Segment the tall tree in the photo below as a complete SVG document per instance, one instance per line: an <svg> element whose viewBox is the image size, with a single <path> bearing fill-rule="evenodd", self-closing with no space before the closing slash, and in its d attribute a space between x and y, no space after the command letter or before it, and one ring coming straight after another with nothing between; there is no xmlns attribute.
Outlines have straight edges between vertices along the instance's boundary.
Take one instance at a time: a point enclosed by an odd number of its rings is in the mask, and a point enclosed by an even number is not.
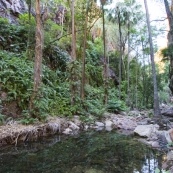
<svg viewBox="0 0 173 173"><path fill-rule="evenodd" d="M102 12L103 28L103 42L104 46L103 44L104 48L104 85L105 89L104 104L106 105L108 101L108 65L106 51L106 40L105 25L105 16L104 18L105 13L104 6L106 2L106 0L101 0Z"/></svg>
<svg viewBox="0 0 173 173"><path fill-rule="evenodd" d="M76 58L76 39L75 24L75 0L72 0L71 3L71 7L72 23L72 46L71 44L72 50L71 57L72 59L71 64L72 62L71 75L71 104L74 105L75 103L75 91L76 89L75 84L74 84L76 79L75 78L75 72L74 65Z"/></svg>
<svg viewBox="0 0 173 173"><path fill-rule="evenodd" d="M120 44L119 42L120 46L119 44L120 52L119 67L119 99L121 99L121 87L122 73L122 66L123 52L124 52L123 49L122 32L121 26L120 11L118 5L117 7L117 11L118 15L117 18L118 16L118 21L119 35L119 40Z"/></svg>
<svg viewBox="0 0 173 173"><path fill-rule="evenodd" d="M34 69L34 83L33 94L30 101L30 110L33 109L33 101L36 97L37 95L38 89L41 83L42 65L42 55L43 45L43 41L42 24L41 19L40 4L40 0L36 0L35 2L36 18L36 41L35 52Z"/></svg>
<svg viewBox="0 0 173 173"><path fill-rule="evenodd" d="M82 64L82 76L81 91L81 99L84 100L85 92L84 93L85 81L85 64L86 50L86 46L87 32L88 20L88 16L89 6L90 0L87 1L86 10L85 22L84 31L84 36L83 49Z"/></svg>
<svg viewBox="0 0 173 173"><path fill-rule="evenodd" d="M150 54L152 69L153 83L154 87L153 85L154 89L154 116L159 116L161 115L159 106L159 102L158 91L157 87L156 72L154 58L154 52L153 45L152 36L150 22L149 14L148 9L147 0L144 0L145 7L146 13L146 17L148 29L149 38L150 46Z"/></svg>

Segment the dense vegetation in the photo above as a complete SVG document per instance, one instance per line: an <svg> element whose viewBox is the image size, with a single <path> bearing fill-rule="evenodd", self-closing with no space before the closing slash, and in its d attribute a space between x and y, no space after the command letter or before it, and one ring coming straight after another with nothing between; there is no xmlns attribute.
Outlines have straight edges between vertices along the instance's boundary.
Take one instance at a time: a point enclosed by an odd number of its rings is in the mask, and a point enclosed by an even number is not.
<svg viewBox="0 0 173 173"><path fill-rule="evenodd" d="M35 35L36 21L34 16L31 16L27 13L20 15L18 19L18 25L9 23L7 19L0 18L0 77L1 107L0 122L3 122L11 117L17 117L22 122L26 124L38 121L45 120L49 116L65 116L70 117L76 113L85 121L92 121L89 115L93 114L95 119L99 118L105 111L116 112L131 109L144 109L153 108L153 86L152 75L149 57L149 48L145 17L139 5L135 1L131 2L127 0L122 3L118 3L116 8L111 11L105 13L106 43L106 57L108 60L108 81L105 90L104 55L104 44L101 13L102 15L102 11L93 0L89 5L88 16L89 14L86 41L86 50L83 49L84 31L85 23L86 1L75 1L78 6L75 10L76 42L76 59L71 61L72 42L71 27L70 2L63 2L51 1L50 4L42 2L47 7L63 4L65 11L61 24L57 24L51 17L44 21L43 19L44 44L43 48L42 81L38 91L33 101L34 105L34 109L29 109L34 83L33 77L34 73L34 65L35 43ZM168 87L168 76L167 63L162 68L158 63L157 70L158 89L160 96L160 103L167 103L169 98ZM83 55L84 50L86 56L85 63L85 99L81 98L82 61ZM152 28L154 38L159 32L157 28ZM48 16L53 16L56 9L51 8ZM105 91L108 95L108 103L104 103ZM10 112L10 106L15 101L15 109ZM72 104L72 96L74 98ZM71 91L73 89L73 95Z"/></svg>

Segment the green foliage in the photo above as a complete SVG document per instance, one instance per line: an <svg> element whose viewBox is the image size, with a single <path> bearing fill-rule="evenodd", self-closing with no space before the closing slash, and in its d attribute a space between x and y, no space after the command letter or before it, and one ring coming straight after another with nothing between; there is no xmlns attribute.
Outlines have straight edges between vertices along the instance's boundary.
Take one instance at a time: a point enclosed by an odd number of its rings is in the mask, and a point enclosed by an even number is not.
<svg viewBox="0 0 173 173"><path fill-rule="evenodd" d="M39 120L37 118L33 118L30 116L30 112L28 110L24 110L22 113L21 118L20 117L19 122L26 125L31 124L37 123Z"/></svg>
<svg viewBox="0 0 173 173"><path fill-rule="evenodd" d="M67 63L70 59L70 58L69 54L65 51L56 46L51 45L45 48L43 53L44 57L44 59L43 60L45 65L48 64L49 64L50 68L53 70L57 70L65 72L67 67Z"/></svg>
<svg viewBox="0 0 173 173"><path fill-rule="evenodd" d="M98 55L103 55L104 51L103 53L103 40L99 37L95 39L94 42L94 46L93 44L95 51L96 51Z"/></svg>
<svg viewBox="0 0 173 173"><path fill-rule="evenodd" d="M102 87L95 88L90 85L86 85L85 88L86 100L85 98L84 106L87 111L87 113L93 115L100 116L104 113L106 109L104 105L103 106L104 91Z"/></svg>
<svg viewBox="0 0 173 173"><path fill-rule="evenodd" d="M170 44L168 47L161 50L161 53L163 57L171 57L172 59L173 55L173 44Z"/></svg>
<svg viewBox="0 0 173 173"><path fill-rule="evenodd" d="M49 45L49 41L50 42L56 38L60 35L61 35L62 29L63 29L62 26L58 25L50 19L48 19L48 20L44 22L44 42L45 46Z"/></svg>
<svg viewBox="0 0 173 173"><path fill-rule="evenodd" d="M13 52L19 53L26 49L27 31L26 31L24 26L20 26L9 24L7 19L0 18L0 29L1 27L0 34L0 49L3 50L7 50Z"/></svg>
<svg viewBox="0 0 173 173"><path fill-rule="evenodd" d="M0 113L0 125L4 124L5 120L5 115L4 115Z"/></svg>
<svg viewBox="0 0 173 173"><path fill-rule="evenodd" d="M163 170L159 170L161 169L157 168L155 169L155 173L172 173L168 170L169 171Z"/></svg>
<svg viewBox="0 0 173 173"><path fill-rule="evenodd" d="M18 106L22 109L26 109L28 105L30 94L31 96L31 91L33 84L32 76L33 74L33 63L32 63L28 61L23 58L17 57L15 54L4 51L0 51L0 83L3 85L0 87L8 93L7 101L17 100L18 102Z"/></svg>
<svg viewBox="0 0 173 173"><path fill-rule="evenodd" d="M109 94L108 93L109 97L108 98L107 111L115 113L120 113L118 112L123 111L127 110L127 108L125 102L123 100L119 100L118 97L119 93L118 95L119 92L118 89L114 88L111 88L108 90Z"/></svg>
<svg viewBox="0 0 173 173"><path fill-rule="evenodd" d="M108 112L119 113L121 111L125 111L126 110L126 106L124 102L120 100L115 100L117 99L108 101L108 103L107 108Z"/></svg>

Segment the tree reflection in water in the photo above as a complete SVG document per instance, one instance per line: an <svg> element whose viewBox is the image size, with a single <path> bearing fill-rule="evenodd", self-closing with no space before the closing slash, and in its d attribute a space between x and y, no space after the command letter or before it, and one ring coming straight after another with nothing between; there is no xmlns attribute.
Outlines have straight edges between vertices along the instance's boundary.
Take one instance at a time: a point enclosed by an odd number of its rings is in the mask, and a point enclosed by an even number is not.
<svg viewBox="0 0 173 173"><path fill-rule="evenodd" d="M31 172L38 173L42 172L45 173L154 173L155 168L160 167L163 161L162 154L157 151L147 147L136 140L131 136L127 136L119 134L114 131L110 132L103 132L105 131L97 132L91 131L89 132L82 133L78 136L68 137L61 136L61 140L59 136L56 136L39 141L36 143L27 144L19 146L16 149L12 147L2 150L0 156L0 172L17 173L27 173Z"/></svg>

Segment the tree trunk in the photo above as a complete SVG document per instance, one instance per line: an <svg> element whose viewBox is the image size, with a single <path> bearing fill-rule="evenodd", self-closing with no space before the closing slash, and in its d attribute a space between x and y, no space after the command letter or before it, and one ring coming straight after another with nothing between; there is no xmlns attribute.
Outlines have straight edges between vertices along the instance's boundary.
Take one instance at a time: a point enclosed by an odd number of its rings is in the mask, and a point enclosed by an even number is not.
<svg viewBox="0 0 173 173"><path fill-rule="evenodd" d="M127 101L127 105L130 106L130 21L128 21L128 52L127 57L128 61L127 68L127 80L128 84L127 89L127 97L128 95Z"/></svg>
<svg viewBox="0 0 173 173"><path fill-rule="evenodd" d="M38 89L41 83L42 66L42 56L43 42L42 25L41 21L40 6L40 1L38 0L36 0L36 5L35 3L36 9L36 40L35 53L34 70L34 85L33 92L30 102L30 110L32 110L34 105L33 106L33 101L36 97L37 95Z"/></svg>
<svg viewBox="0 0 173 173"><path fill-rule="evenodd" d="M118 19L119 31L119 35L120 39L119 37L120 41L120 54L119 69L119 99L121 99L121 87L122 73L122 59L123 55L122 44L122 37L121 26L120 15L120 11L118 11Z"/></svg>
<svg viewBox="0 0 173 173"><path fill-rule="evenodd" d="M86 50L86 46L87 32L88 17L89 4L90 0L88 0L87 3L86 12L85 23L84 36L83 49L82 64L82 77L81 92L81 98L84 102L85 93L84 89L85 85L85 64Z"/></svg>
<svg viewBox="0 0 173 173"><path fill-rule="evenodd" d="M75 1L74 3L75 0L72 0L71 7L72 23L72 46L71 44L72 50L72 55L71 53L72 62L71 60L72 65L71 74L71 105L74 105L75 103L75 89L76 91L75 82L75 71L74 64L75 66L74 62L76 59L76 40L75 25L75 14L74 5Z"/></svg>
<svg viewBox="0 0 173 173"><path fill-rule="evenodd" d="M108 102L108 66L106 52L106 38L105 29L105 25L104 10L104 3L105 3L103 0L102 5L102 12L103 16L102 14L103 26L103 36L104 50L104 85L105 89L104 89L105 91L104 102L105 106Z"/></svg>
<svg viewBox="0 0 173 173"><path fill-rule="evenodd" d="M154 89L154 116L161 116L161 114L159 106L159 100L157 87L156 72L154 58L154 52L152 38L150 23L148 8L147 4L147 0L144 0L145 7L146 11L146 15L147 23L149 38L150 46L150 54L152 69L153 83L154 87L153 85Z"/></svg>
<svg viewBox="0 0 173 173"><path fill-rule="evenodd" d="M71 8L72 22L72 60L76 60L76 40L75 25L75 14L74 5L75 1L74 3L75 0L72 0Z"/></svg>
<svg viewBox="0 0 173 173"><path fill-rule="evenodd" d="M143 65L142 75L143 77L143 105L146 109L146 73L145 62L145 58L144 51L142 51ZM142 50L144 50L144 46L143 41L141 38Z"/></svg>
<svg viewBox="0 0 173 173"><path fill-rule="evenodd" d="M168 41L168 47L172 45L173 45L173 15L171 11L167 0L164 0L165 8L167 15L170 29L169 27L168 37L167 35ZM170 64L169 77L170 79L169 83L169 87L173 95L173 56L168 57L170 58ZM173 5L173 1L171 1L172 4L170 5Z"/></svg>
<svg viewBox="0 0 173 173"><path fill-rule="evenodd" d="M29 59L33 58L31 56L31 49L30 51L31 47L30 43L31 44L30 42L32 41L30 41L31 37L31 0L26 1L28 2L28 21L29 25L28 34L27 47L26 51L26 55L28 58Z"/></svg>

